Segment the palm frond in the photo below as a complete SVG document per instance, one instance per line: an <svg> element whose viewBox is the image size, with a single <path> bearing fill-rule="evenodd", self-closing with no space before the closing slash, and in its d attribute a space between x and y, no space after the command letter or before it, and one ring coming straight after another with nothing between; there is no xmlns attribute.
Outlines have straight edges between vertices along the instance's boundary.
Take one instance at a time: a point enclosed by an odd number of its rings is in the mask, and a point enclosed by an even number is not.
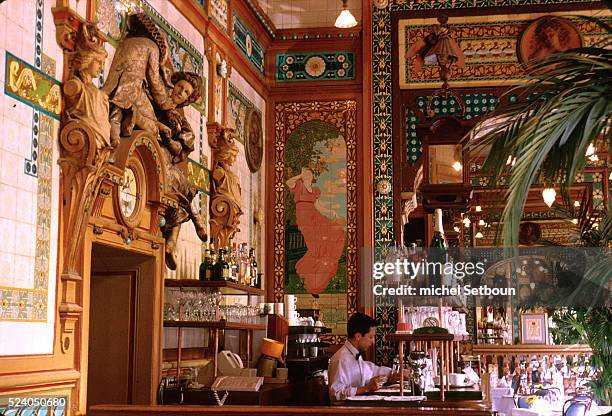
<svg viewBox="0 0 612 416"><path fill-rule="evenodd" d="M530 188L542 176L547 184L559 184L563 192L573 184L576 173L584 167L586 160L584 156L589 145L603 146L609 143L612 114L612 90L609 85L612 78L612 51L592 47L557 53L532 67L536 73L527 85L511 89L506 95L519 97L518 101L500 108L490 115L491 124L484 123L471 133L471 137L480 137L467 145L469 155L481 154L485 148L490 150L483 165L483 174L491 176L494 181L503 175L509 175L509 185L506 203L502 216L502 239L505 246L516 246L518 242L518 228L525 201ZM516 163L513 167L506 164L509 158L516 158ZM534 93L540 96L533 100Z"/></svg>

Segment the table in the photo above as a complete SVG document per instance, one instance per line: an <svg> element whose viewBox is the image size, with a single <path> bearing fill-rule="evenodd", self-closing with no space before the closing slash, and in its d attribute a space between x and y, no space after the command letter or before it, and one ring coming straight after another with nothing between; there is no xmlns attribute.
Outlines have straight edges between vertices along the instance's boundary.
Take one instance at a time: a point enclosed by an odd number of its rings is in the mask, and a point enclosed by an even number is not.
<svg viewBox="0 0 612 416"><path fill-rule="evenodd" d="M563 402L559 401L551 405L545 402L543 403L537 404L533 407L529 409L523 409L513 408L507 416L562 416L562 410ZM586 412L586 416L594 416L605 415L612 411L612 406L598 406L594 403L593 403L590 410Z"/></svg>
<svg viewBox="0 0 612 416"><path fill-rule="evenodd" d="M492 408L497 411L501 413L508 414L510 410L514 407L513 396L513 391L511 387L496 387L491 389L491 396Z"/></svg>
<svg viewBox="0 0 612 416"><path fill-rule="evenodd" d="M449 363L453 358L451 355L451 345L454 338L453 334L446 333L424 334L417 334L395 333L385 335L387 340L398 342L399 346L400 380L404 380L404 346L407 341L409 355L412 350L412 342L415 342L416 348L427 352L432 347L434 343L439 343L440 347L438 351L440 355L440 368L439 372L440 380L440 397L441 401L445 401L445 389L447 392L450 388L450 382L449 378L450 370ZM404 386L400 383L400 396L404 396Z"/></svg>

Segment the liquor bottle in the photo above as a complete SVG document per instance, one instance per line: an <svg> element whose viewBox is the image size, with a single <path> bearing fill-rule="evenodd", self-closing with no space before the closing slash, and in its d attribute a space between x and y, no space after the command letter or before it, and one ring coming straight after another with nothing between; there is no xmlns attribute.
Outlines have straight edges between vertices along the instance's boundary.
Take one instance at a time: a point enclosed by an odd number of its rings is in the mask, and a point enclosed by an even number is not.
<svg viewBox="0 0 612 416"><path fill-rule="evenodd" d="M206 273L207 279L208 280L214 280L214 265L216 264L217 260L217 256L214 250L214 243L212 239L211 240L209 251L209 259L210 259Z"/></svg>
<svg viewBox="0 0 612 416"><path fill-rule="evenodd" d="M233 243L231 248L228 247L228 257L227 261L230 267L230 280L237 283L238 281L237 275L238 273L238 269L236 261L236 245L237 244Z"/></svg>
<svg viewBox="0 0 612 416"><path fill-rule="evenodd" d="M210 253L209 249L205 249L204 254L204 259L200 265L199 272L199 280L211 280L212 276L212 271L211 264Z"/></svg>
<svg viewBox="0 0 612 416"><path fill-rule="evenodd" d="M242 243L240 250L239 259L239 263L240 267L239 268L240 278L241 284L250 285L251 276L250 275L250 259L247 254L246 249L246 243Z"/></svg>
<svg viewBox="0 0 612 416"><path fill-rule="evenodd" d="M218 259L214 266L214 280L218 280L220 281L224 280L226 281L230 279L230 267L225 258L226 252L224 249L220 249Z"/></svg>
<svg viewBox="0 0 612 416"><path fill-rule="evenodd" d="M250 286L255 287L259 287L258 284L258 266L255 257L255 249L251 248L249 253L250 269Z"/></svg>

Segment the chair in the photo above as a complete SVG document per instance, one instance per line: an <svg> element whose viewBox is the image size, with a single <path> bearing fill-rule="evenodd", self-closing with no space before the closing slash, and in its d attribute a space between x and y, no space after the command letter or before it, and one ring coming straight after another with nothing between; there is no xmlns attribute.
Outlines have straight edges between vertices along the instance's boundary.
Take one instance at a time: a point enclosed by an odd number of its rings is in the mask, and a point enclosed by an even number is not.
<svg viewBox="0 0 612 416"><path fill-rule="evenodd" d="M578 402L586 404L588 410L590 409L592 402L593 399L591 395L585 394L578 394L571 399L571 401L576 402Z"/></svg>
<svg viewBox="0 0 612 416"><path fill-rule="evenodd" d="M517 396L516 395L520 386L520 379L521 379L520 375L514 375L511 382L511 387L513 391L513 395Z"/></svg>
<svg viewBox="0 0 612 416"><path fill-rule="evenodd" d="M562 416L585 416L587 411L587 404L583 402L577 402L570 400L564 403ZM570 403L568 407L566 409L566 404Z"/></svg>
<svg viewBox="0 0 612 416"><path fill-rule="evenodd" d="M532 407L531 402L533 396L519 396L517 402L517 407L523 409L527 409Z"/></svg>

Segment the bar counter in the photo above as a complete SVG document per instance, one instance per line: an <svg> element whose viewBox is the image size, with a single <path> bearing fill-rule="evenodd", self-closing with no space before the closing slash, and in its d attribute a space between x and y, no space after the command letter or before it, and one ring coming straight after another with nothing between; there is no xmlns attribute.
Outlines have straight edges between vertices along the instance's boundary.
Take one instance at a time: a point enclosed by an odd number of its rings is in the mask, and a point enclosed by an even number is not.
<svg viewBox="0 0 612 416"><path fill-rule="evenodd" d="M292 415L351 416L367 414L384 415L429 416L491 416L495 414L489 404L479 401L458 401L450 402L428 401L426 406L421 405L411 406L373 406L369 405L349 406L314 406L308 407L286 406L172 406L136 406L102 405L92 406L87 414L93 416L150 416L154 415L167 416L177 416L188 415L192 416L217 415L228 415L243 416L262 415L269 416Z"/></svg>

